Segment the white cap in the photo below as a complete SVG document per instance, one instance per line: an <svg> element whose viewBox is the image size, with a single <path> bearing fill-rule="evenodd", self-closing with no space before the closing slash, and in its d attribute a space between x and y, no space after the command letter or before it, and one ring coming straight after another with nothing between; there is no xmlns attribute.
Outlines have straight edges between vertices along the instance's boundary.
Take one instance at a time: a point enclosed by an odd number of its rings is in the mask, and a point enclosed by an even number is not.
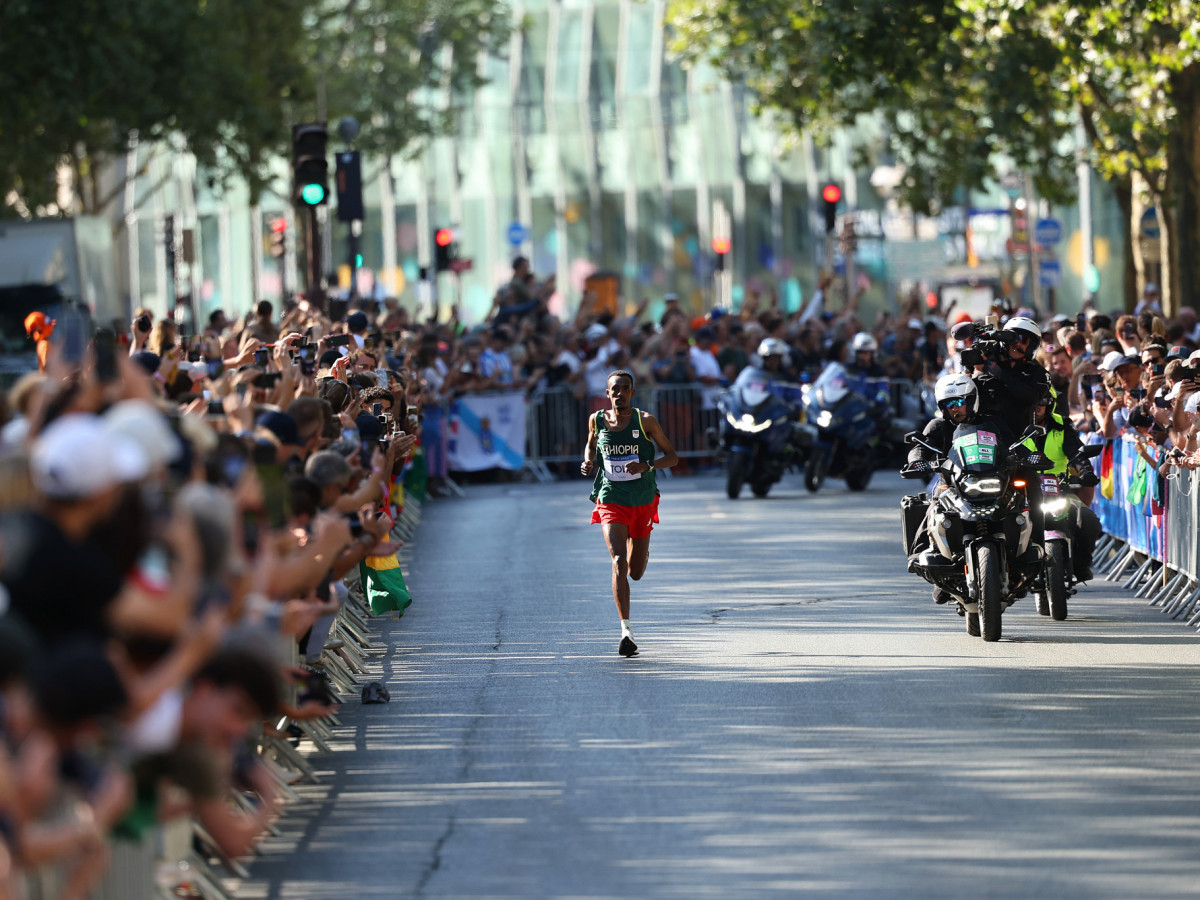
<svg viewBox="0 0 1200 900"><path fill-rule="evenodd" d="M105 424L110 432L128 439L138 444L151 467L166 465L178 459L182 451L179 441L163 415L152 403L134 399L120 402L111 407L104 415Z"/></svg>
<svg viewBox="0 0 1200 900"><path fill-rule="evenodd" d="M202 380L208 376L207 364L200 362L194 362L182 361L177 364L178 369L188 375L194 381Z"/></svg>
<svg viewBox="0 0 1200 900"><path fill-rule="evenodd" d="M1129 364L1140 365L1141 361L1139 357L1126 355L1119 351L1110 351L1103 359L1099 365L1099 369L1105 371L1112 372L1123 365Z"/></svg>
<svg viewBox="0 0 1200 900"><path fill-rule="evenodd" d="M1181 390L1182 382L1177 382L1165 395L1165 399L1174 401L1177 398Z"/></svg>
<svg viewBox="0 0 1200 900"><path fill-rule="evenodd" d="M908 321L908 328L918 330L922 330L924 326L921 320L917 318L910 318Z"/></svg>
<svg viewBox="0 0 1200 900"><path fill-rule="evenodd" d="M1194 363L1200 361L1200 349L1191 353L1187 359L1188 363Z"/></svg>
<svg viewBox="0 0 1200 900"><path fill-rule="evenodd" d="M1185 411L1192 413L1200 412L1200 391L1190 394L1185 402Z"/></svg>
<svg viewBox="0 0 1200 900"><path fill-rule="evenodd" d="M31 457L31 471L35 487L48 497L64 499L86 499L118 484L138 480L148 473L148 461L139 444L127 437L109 430L102 419L90 414L75 413L64 416L51 423L40 435L33 445Z"/></svg>
<svg viewBox="0 0 1200 900"><path fill-rule="evenodd" d="M599 323L594 323L585 330L584 337L589 341L598 341L608 336L608 329L603 325Z"/></svg>

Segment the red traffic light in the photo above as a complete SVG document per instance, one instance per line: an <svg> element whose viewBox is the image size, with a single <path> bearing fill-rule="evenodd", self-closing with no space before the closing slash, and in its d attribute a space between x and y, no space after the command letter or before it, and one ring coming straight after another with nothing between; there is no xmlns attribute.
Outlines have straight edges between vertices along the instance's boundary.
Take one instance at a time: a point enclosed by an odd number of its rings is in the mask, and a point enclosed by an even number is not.
<svg viewBox="0 0 1200 900"><path fill-rule="evenodd" d="M822 198L828 203L835 204L840 201L842 193L839 186L831 183L824 186L821 194Z"/></svg>
<svg viewBox="0 0 1200 900"><path fill-rule="evenodd" d="M271 220L270 227L271 231L276 234L283 234L287 228L287 219L280 217Z"/></svg>
<svg viewBox="0 0 1200 900"><path fill-rule="evenodd" d="M931 291L926 294L925 301L927 308L933 309L937 307L939 300L937 293Z"/></svg>
<svg viewBox="0 0 1200 900"><path fill-rule="evenodd" d="M731 240L727 237L714 237L712 240L712 248L715 254L722 255L729 253L731 249Z"/></svg>
<svg viewBox="0 0 1200 900"><path fill-rule="evenodd" d="M454 233L452 229L447 228L437 229L435 236L435 242L440 247L447 247L454 242Z"/></svg>

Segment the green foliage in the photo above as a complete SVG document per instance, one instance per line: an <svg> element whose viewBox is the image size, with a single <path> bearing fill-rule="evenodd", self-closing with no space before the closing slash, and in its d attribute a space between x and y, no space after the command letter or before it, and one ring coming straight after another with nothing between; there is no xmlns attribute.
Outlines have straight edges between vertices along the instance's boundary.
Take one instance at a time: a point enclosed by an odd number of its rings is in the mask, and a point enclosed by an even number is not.
<svg viewBox="0 0 1200 900"><path fill-rule="evenodd" d="M58 167L67 163L83 178L98 165L124 152L133 134L143 141L168 140L191 151L218 179L236 173L247 180L254 198L269 184L271 159L287 154L291 122L316 120L319 95L326 94L329 120L354 114L362 124L362 148L392 154L447 124L444 104L421 105L422 96L437 97L436 89L464 89L478 85L477 54L497 48L508 34L508 12L499 0L340 0L0 0L0 202L12 190L31 209L54 201Z"/></svg>

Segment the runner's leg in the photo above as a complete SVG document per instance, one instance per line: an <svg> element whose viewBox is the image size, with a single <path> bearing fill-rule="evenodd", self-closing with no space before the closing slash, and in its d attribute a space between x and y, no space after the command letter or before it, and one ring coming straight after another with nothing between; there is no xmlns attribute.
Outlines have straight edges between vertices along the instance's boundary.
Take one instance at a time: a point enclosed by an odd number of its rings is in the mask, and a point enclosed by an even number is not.
<svg viewBox="0 0 1200 900"><path fill-rule="evenodd" d="M649 535L643 538L628 538L629 577L635 581L640 580L644 573L648 562L648 556L650 537Z"/></svg>
<svg viewBox="0 0 1200 900"><path fill-rule="evenodd" d="M605 538L612 560L612 588L620 619L625 620L629 619L630 599L628 578L629 574L628 537L628 526L621 523L606 523L602 525Z"/></svg>

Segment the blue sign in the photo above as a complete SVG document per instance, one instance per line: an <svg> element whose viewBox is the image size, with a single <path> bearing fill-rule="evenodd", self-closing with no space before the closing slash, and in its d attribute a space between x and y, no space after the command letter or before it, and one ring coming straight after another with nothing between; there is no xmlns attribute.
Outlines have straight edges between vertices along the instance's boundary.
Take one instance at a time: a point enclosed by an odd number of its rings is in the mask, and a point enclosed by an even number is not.
<svg viewBox="0 0 1200 900"><path fill-rule="evenodd" d="M1061 265L1057 259L1042 259L1039 263L1039 284L1045 287L1057 287L1061 284L1062 274Z"/></svg>
<svg viewBox="0 0 1200 900"><path fill-rule="evenodd" d="M1053 245L1059 243L1062 238L1062 226L1058 219L1052 218L1041 218L1036 223L1034 233L1035 242L1044 245Z"/></svg>
<svg viewBox="0 0 1200 900"><path fill-rule="evenodd" d="M514 221L508 227L506 233L508 241L512 246L517 247L524 243L529 237L529 229L524 225L519 222Z"/></svg>
<svg viewBox="0 0 1200 900"><path fill-rule="evenodd" d="M1160 238L1160 229L1157 216L1157 207L1149 207L1143 214L1140 220L1139 230L1142 237L1153 240Z"/></svg>

